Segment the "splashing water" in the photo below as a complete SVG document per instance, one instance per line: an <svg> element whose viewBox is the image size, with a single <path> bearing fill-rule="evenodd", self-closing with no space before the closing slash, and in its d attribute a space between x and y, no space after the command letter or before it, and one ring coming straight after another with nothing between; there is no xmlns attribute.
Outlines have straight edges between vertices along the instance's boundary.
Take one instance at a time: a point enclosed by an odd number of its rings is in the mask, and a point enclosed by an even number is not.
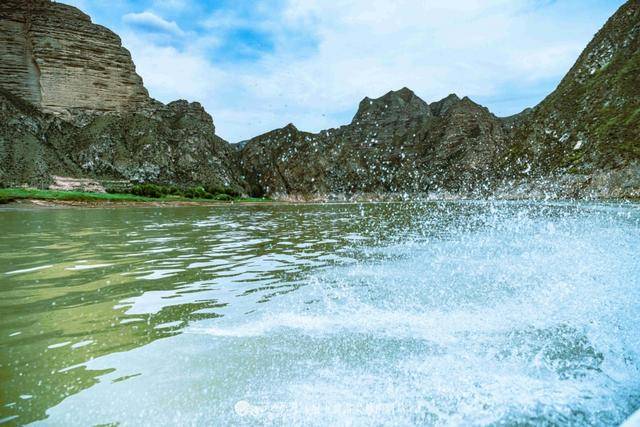
<svg viewBox="0 0 640 427"><path fill-rule="evenodd" d="M190 291L202 301L215 295L217 316L182 323L178 334L121 352L110 353L82 365L89 370L105 372L97 384L67 398L47 412L50 421L71 425L97 421L141 424L340 425L480 425L529 424L618 425L640 405L640 210L637 205L461 202L418 205L373 205L330 207L297 207L298 211L277 211L259 224L272 237L267 256L236 252L223 270L233 277L255 282L266 271L277 272L270 280L249 288L224 288L219 277L207 286L190 281ZM133 316L153 312L164 297L149 292L121 301ZM319 233L276 226L284 215L305 217L297 226L318 227ZM235 232L257 222L241 216L226 225ZM249 245L246 235L225 234L227 245ZM181 283L180 266L173 265L166 273ZM195 268L224 265L205 258ZM255 261L237 270L233 258Z"/></svg>
<svg viewBox="0 0 640 427"><path fill-rule="evenodd" d="M627 229L597 210L586 216L576 212L554 217L525 210L501 214L493 210L490 217L475 218L483 227L453 225L435 237L415 238L387 246L364 248L365 260L313 274L308 279L308 288L239 323L226 326L218 325L196 331L251 346L252 339L268 337L270 351L287 354L287 374L263 378L256 390L240 402L242 415L259 420L314 424L308 413L318 414L317 424L388 422L404 424L485 424L512 422L614 424L640 404L640 379L638 365L640 310L640 247L636 216ZM424 218L431 224L438 218Z"/></svg>

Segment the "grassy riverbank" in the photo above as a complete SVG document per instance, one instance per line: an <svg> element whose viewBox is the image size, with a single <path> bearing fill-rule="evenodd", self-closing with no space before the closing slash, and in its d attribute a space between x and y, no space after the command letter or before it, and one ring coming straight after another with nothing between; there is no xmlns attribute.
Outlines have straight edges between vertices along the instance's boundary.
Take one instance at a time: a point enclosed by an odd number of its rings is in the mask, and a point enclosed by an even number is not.
<svg viewBox="0 0 640 427"><path fill-rule="evenodd" d="M270 201L269 199L261 198L226 197L218 199L214 198L189 198L170 195L158 197L148 197L129 194L96 193L73 191L62 191L16 188L8 188L6 189L0 189L0 204L5 204L22 200L39 200L53 202L73 202L98 204L99 203L136 203L169 204L184 203L213 204L237 202L253 203Z"/></svg>

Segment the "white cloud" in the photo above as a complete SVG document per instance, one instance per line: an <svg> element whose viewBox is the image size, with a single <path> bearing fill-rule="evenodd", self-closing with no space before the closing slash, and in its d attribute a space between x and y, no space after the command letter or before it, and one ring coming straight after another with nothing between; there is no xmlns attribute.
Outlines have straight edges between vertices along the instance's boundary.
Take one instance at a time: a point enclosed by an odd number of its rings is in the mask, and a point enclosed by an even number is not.
<svg viewBox="0 0 640 427"><path fill-rule="evenodd" d="M293 121L301 129L314 131L348 122L363 96L379 96L390 90L408 86L426 101L434 101L454 92L480 100L492 100L488 106L498 108L497 113L507 115L527 107L517 99L540 100L545 96L549 82L558 82L595 32L603 23L615 5L598 16L577 0L555 3L536 8L532 0L397 0L348 0L337 2L318 0L288 0L283 8L267 9L258 22L233 13L221 12L202 18L199 24L208 30L203 34L193 36L185 47L161 47L140 31L123 36L152 95L164 101L181 98L202 102L214 117L219 135L233 141L242 140ZM269 32L275 46L255 61L223 64L211 51L211 45L224 49L224 43L217 38L218 31L253 27ZM128 15L127 22L141 23L178 34L182 32L175 22L169 22L150 12ZM299 37L314 38L315 46L302 55L293 41Z"/></svg>
<svg viewBox="0 0 640 427"><path fill-rule="evenodd" d="M186 52L171 46L160 46L149 43L147 38L132 32L124 32L122 36L125 45L135 54L134 58L138 72L143 78L146 87L151 89L151 96L156 97L166 102L180 98L195 101L203 101L216 92L216 82L223 81L229 77L210 63L208 58L198 53Z"/></svg>
<svg viewBox="0 0 640 427"><path fill-rule="evenodd" d="M139 13L131 13L124 15L123 19L125 23L147 30L162 32L180 36L184 36L184 32L175 21L168 21L150 11L147 11Z"/></svg>

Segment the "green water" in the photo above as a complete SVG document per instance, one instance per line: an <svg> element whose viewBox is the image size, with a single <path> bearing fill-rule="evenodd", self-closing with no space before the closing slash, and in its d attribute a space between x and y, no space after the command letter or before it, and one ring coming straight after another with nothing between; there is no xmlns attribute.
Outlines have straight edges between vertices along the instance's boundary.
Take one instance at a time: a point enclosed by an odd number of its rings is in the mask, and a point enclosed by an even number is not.
<svg viewBox="0 0 640 427"><path fill-rule="evenodd" d="M223 425L327 425L412 424L573 423L579 425L616 425L640 405L640 267L640 214L637 205L498 203L433 203L421 205L230 206L210 208L40 209L0 209L0 423L62 425Z"/></svg>

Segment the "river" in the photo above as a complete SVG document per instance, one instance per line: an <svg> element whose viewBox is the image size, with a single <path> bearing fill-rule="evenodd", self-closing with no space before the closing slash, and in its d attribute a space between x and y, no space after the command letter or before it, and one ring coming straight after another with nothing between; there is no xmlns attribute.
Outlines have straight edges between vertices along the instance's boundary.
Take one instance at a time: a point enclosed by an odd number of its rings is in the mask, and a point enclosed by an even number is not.
<svg viewBox="0 0 640 427"><path fill-rule="evenodd" d="M640 205L627 203L467 202L387 204L281 205L160 208L32 209L11 206L0 209L0 424L75 425L500 425L527 424L618 425L640 406Z"/></svg>

